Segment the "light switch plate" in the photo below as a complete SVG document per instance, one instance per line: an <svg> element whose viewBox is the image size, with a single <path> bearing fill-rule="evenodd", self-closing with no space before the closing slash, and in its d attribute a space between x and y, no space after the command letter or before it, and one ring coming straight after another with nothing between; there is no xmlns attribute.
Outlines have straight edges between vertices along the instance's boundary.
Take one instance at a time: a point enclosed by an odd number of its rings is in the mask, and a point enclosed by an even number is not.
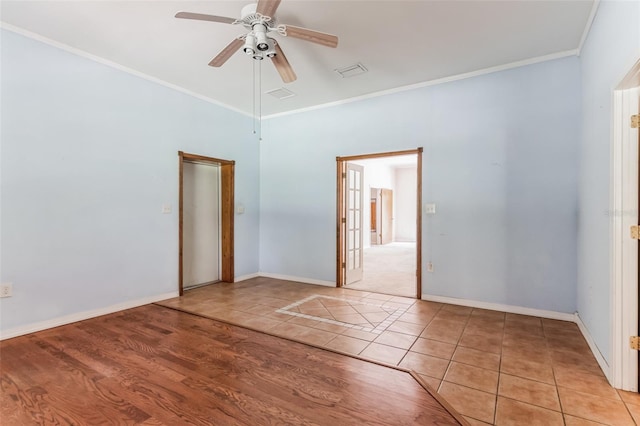
<svg viewBox="0 0 640 426"><path fill-rule="evenodd" d="M172 212L172 208L171 204L163 204L162 207L162 213L165 214L169 214Z"/></svg>
<svg viewBox="0 0 640 426"><path fill-rule="evenodd" d="M436 212L436 204L434 203L427 203L426 205L425 203L424 210L425 214L435 214Z"/></svg>
<svg viewBox="0 0 640 426"><path fill-rule="evenodd" d="M236 209L237 214L243 214L245 211L245 207L242 205L238 205Z"/></svg>

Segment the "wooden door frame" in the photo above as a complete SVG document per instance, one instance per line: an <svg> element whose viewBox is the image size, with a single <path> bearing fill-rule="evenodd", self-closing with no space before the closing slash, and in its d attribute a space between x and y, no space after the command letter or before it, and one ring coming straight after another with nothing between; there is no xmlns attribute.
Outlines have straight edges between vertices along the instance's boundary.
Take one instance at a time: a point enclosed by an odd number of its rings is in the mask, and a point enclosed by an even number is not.
<svg viewBox="0 0 640 426"><path fill-rule="evenodd" d="M179 295L183 295L184 291L183 286L183 223L184 219L183 208L183 162L213 164L220 166L220 209L221 267L220 280L226 282L234 283L234 177L235 161L221 159L194 154L186 153L179 151L179 232L179 257L178 261L179 271L178 283L179 289Z"/></svg>
<svg viewBox="0 0 640 426"><path fill-rule="evenodd" d="M346 222L346 215L344 199L345 195L345 177L346 163L352 161L406 155L416 155L417 159L416 174L417 174L416 217L416 299L422 299L422 159L423 147L411 150L398 151L348 156L336 156L337 170L336 178L337 186L336 213L336 229L337 233L336 244L336 287L341 287L345 285L345 269L342 265L345 263L344 240L344 225L343 218Z"/></svg>

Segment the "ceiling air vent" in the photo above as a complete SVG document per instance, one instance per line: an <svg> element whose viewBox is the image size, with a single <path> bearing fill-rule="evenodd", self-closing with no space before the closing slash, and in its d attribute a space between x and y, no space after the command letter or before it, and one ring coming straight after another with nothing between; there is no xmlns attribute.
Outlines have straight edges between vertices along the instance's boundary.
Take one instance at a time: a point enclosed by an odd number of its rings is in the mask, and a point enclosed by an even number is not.
<svg viewBox="0 0 640 426"><path fill-rule="evenodd" d="M367 72L368 71L364 65L360 63L357 64L337 69L333 70L345 78L356 76Z"/></svg>
<svg viewBox="0 0 640 426"><path fill-rule="evenodd" d="M270 95L280 100L281 100L295 96L295 93L291 92L291 91L284 88L277 88L279 89L275 89L265 92L265 93Z"/></svg>

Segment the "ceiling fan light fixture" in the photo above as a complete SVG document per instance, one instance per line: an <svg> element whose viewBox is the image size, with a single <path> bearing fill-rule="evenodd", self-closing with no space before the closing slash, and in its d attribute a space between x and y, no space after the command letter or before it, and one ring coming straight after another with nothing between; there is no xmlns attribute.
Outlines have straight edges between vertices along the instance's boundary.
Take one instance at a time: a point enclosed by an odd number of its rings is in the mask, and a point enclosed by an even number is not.
<svg viewBox="0 0 640 426"><path fill-rule="evenodd" d="M276 56L275 44L275 40L271 38L268 38L268 48L265 52L265 56L269 58L272 58Z"/></svg>
<svg viewBox="0 0 640 426"><path fill-rule="evenodd" d="M261 51L265 51L269 49L269 45L266 34L266 27L262 24L258 24L254 26L254 30L257 50Z"/></svg>
<svg viewBox="0 0 640 426"><path fill-rule="evenodd" d="M246 54L250 56L254 55L254 54L256 50L256 45L255 47L256 40L255 36L251 33L247 34L247 35L245 39L245 43L243 49L243 50Z"/></svg>

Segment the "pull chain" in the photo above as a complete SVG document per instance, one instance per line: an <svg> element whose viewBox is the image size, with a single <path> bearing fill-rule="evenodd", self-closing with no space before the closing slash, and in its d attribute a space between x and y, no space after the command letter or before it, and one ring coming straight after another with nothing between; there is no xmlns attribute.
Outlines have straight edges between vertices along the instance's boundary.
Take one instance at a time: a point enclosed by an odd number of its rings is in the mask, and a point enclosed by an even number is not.
<svg viewBox="0 0 640 426"><path fill-rule="evenodd" d="M258 104L259 113L258 114L258 122L259 140L262 141L262 116L261 118L262 110L262 76L261 67L262 61L259 61L258 67L259 71L259 80L258 78L259 83Z"/></svg>
<svg viewBox="0 0 640 426"><path fill-rule="evenodd" d="M253 133L255 136L256 132L256 69L255 60L253 60L253 76L252 83L253 81L252 98L252 119Z"/></svg>

